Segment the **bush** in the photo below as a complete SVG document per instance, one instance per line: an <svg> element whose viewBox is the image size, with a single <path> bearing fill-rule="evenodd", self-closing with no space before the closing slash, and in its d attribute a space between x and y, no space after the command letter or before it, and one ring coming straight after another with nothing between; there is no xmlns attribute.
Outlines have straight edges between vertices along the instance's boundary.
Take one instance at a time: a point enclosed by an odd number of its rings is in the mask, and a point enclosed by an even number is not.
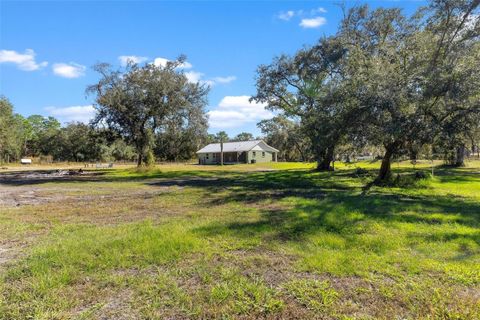
<svg viewBox="0 0 480 320"><path fill-rule="evenodd" d="M366 169L362 168L356 168L355 172L353 173L356 175L365 175L369 173L370 172Z"/></svg>
<svg viewBox="0 0 480 320"><path fill-rule="evenodd" d="M430 172L422 171L417 171L414 176L416 180L429 179L431 178L431 174Z"/></svg>
<svg viewBox="0 0 480 320"><path fill-rule="evenodd" d="M392 175L391 178L385 181L379 181L377 180L373 183L378 186L388 187L407 188L423 188L428 187L428 181L431 177L431 174L428 172L422 171L418 171L413 174L400 174Z"/></svg>
<svg viewBox="0 0 480 320"><path fill-rule="evenodd" d="M152 151L151 150L149 151L148 152L146 156L146 160L145 158L146 165L147 167L151 167L155 165L155 157Z"/></svg>

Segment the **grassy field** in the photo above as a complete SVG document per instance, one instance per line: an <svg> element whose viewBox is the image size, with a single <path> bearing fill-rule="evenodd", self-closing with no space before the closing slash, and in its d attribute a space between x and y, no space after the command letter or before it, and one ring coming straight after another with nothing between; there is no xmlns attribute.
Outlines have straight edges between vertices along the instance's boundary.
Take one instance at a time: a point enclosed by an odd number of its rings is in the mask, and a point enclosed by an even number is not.
<svg viewBox="0 0 480 320"><path fill-rule="evenodd" d="M313 164L286 163L227 166L164 165L148 171L123 168L64 178L15 178L0 180L4 193L15 199L0 208L0 319L184 319L188 318L257 319L261 318L376 319L480 319L480 162L469 162L467 168L453 169L437 167L433 178L415 181L401 177L396 187L364 187L373 181L379 162L351 165L337 164L335 172L320 173L312 171ZM416 171L431 171L428 161L413 168L408 162L393 165L395 173L410 174Z"/></svg>

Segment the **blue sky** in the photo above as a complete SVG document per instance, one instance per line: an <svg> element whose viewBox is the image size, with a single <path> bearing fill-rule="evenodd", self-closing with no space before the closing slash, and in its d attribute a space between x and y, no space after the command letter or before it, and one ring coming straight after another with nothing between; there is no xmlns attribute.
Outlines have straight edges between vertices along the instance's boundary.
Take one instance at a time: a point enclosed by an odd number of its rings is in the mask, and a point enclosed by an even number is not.
<svg viewBox="0 0 480 320"><path fill-rule="evenodd" d="M337 1L242 1L204 1L188 2L134 1L0 1L0 93L8 97L14 105L16 112L27 116L33 114L52 115L64 122L76 120L87 121L92 115L93 97L85 97L85 87L98 81L98 76L91 68L96 62L107 62L119 67L127 56L148 63L156 62L160 64L181 54L187 55L188 63L183 70L192 81L204 81L212 86L209 96L210 133L226 130L232 136L243 131L261 134L255 125L259 121L273 115L261 105L248 103L248 98L255 93L254 82L255 70L259 64L269 63L274 56L284 53L291 54L303 46L314 44L320 37L335 33L342 14ZM375 1L368 3L373 7L401 6L408 15L425 2Z"/></svg>

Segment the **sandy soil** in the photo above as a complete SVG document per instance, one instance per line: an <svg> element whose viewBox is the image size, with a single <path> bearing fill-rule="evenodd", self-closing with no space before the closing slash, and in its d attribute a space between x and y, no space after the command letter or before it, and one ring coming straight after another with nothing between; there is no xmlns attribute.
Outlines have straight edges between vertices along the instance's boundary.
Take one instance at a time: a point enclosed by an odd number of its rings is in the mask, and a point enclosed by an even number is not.
<svg viewBox="0 0 480 320"><path fill-rule="evenodd" d="M42 203L50 201L54 198L48 197L40 195L38 184L59 180L69 180L81 178L94 177L96 173L94 172L80 172L77 170L44 170L42 171L14 171L0 174L0 208L5 207L13 207L23 205L29 205Z"/></svg>

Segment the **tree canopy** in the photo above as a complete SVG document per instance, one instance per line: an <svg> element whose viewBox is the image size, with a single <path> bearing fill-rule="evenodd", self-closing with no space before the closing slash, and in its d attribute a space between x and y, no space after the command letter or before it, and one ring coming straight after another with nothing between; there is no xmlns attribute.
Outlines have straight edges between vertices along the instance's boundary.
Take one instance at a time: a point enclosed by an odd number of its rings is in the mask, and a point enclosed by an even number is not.
<svg viewBox="0 0 480 320"><path fill-rule="evenodd" d="M463 154L465 141L478 127L480 77L480 60L479 52L480 22L478 18L478 0L448 0L432 2L408 18L398 8L370 10L367 5L357 6L346 10L337 33L330 37L320 39L316 45L302 49L292 56L283 55L274 59L271 65L259 65L256 81L257 92L252 99L267 104L268 108L279 111L287 118L298 119L302 131L310 140L312 151L317 161L319 170L328 170L340 146L345 143L358 146L370 144L383 146L385 150L378 180L390 179L391 158L423 145L438 143L439 138L460 150L457 154Z"/></svg>
<svg viewBox="0 0 480 320"><path fill-rule="evenodd" d="M204 108L207 102L208 87L199 83L191 83L182 72L176 70L185 61L185 57L181 57L177 60L169 62L164 66L129 64L124 71L120 70L113 70L109 64L97 64L94 69L102 76L98 83L88 87L87 92L95 95L96 99L95 107L97 114L94 123L101 126L105 125L112 130L119 133L123 138L134 145L138 156L137 162L139 166L145 163L148 154L152 152L155 142L155 134L162 131L171 133L186 123L195 122L206 123Z"/></svg>

